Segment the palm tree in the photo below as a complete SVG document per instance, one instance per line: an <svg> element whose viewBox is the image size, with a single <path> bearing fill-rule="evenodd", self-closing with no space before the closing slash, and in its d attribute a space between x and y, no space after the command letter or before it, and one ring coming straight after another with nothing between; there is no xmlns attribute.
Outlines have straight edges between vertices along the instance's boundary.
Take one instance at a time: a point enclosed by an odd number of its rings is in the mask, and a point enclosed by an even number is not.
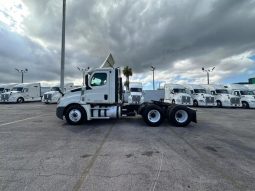
<svg viewBox="0 0 255 191"><path fill-rule="evenodd" d="M126 80L124 84L126 87L128 91L129 89L129 77L132 76L133 72L132 74L132 68L130 68L127 66L125 66L123 70L123 73L126 78Z"/></svg>

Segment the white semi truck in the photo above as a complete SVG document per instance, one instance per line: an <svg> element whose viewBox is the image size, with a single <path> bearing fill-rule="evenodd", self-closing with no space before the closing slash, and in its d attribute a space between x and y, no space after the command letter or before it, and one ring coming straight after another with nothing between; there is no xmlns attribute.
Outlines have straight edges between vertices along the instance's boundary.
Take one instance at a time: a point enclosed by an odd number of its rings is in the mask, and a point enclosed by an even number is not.
<svg viewBox="0 0 255 191"><path fill-rule="evenodd" d="M11 89L11 91L7 92L1 94L1 102L7 102L20 103L32 101L41 101L41 88L40 83L21 83L23 84L18 84Z"/></svg>
<svg viewBox="0 0 255 191"><path fill-rule="evenodd" d="M72 83L67 83L69 84L65 84L64 88L64 92L63 93L60 89L60 88L59 84L58 86L53 86L50 91L44 93L43 97L42 98L42 102L47 103L45 104L52 103L57 103L59 100L64 94L66 92L74 88L74 84Z"/></svg>
<svg viewBox="0 0 255 191"><path fill-rule="evenodd" d="M16 85L18 84L14 83L10 83L8 84L0 84L0 93L8 92Z"/></svg>
<svg viewBox="0 0 255 191"><path fill-rule="evenodd" d="M128 97L128 104L133 105L131 104L135 105L139 105L143 103L144 102L144 98L143 94L144 94L143 92L142 83L138 82L130 82L129 86Z"/></svg>
<svg viewBox="0 0 255 191"><path fill-rule="evenodd" d="M242 107L246 109L251 108L255 108L255 96L254 92L248 89L249 88L245 86L240 84L227 84L225 86L231 94L232 94L239 97L241 101Z"/></svg>
<svg viewBox="0 0 255 191"><path fill-rule="evenodd" d="M201 107L216 106L216 102L214 96L211 94L209 94L207 93L205 88L200 85L192 84L184 84L186 85L182 85L186 88L186 92L188 92L191 96L193 100L193 106L197 107L199 106Z"/></svg>
<svg viewBox="0 0 255 191"><path fill-rule="evenodd" d="M192 106L193 105L193 101L191 96L187 93L185 87L182 85L176 84L172 84L166 83L164 88L165 90L164 102L175 104L182 105Z"/></svg>
<svg viewBox="0 0 255 191"><path fill-rule="evenodd" d="M102 119L119 118L127 116L131 113L135 115L141 115L146 123L151 126L159 126L163 121L166 118L172 122L175 126L187 126L191 121L196 122L196 111L185 106L166 103L165 102L153 101L149 103L145 102L139 106L135 106L127 104L125 106L122 94L123 90L121 74L121 69L113 67L114 63L114 60L111 54L110 54L100 68L91 69L85 73L85 85L82 89L80 96L70 94L61 98L57 106L56 113L57 117L61 119L65 118L68 123L73 125L80 124L85 121L96 119Z"/></svg>
<svg viewBox="0 0 255 191"><path fill-rule="evenodd" d="M233 95L230 93L228 91L224 86L225 85L201 85L207 90L205 91L209 94L212 94L215 98L217 106L218 107L233 107L233 108L237 107L241 107L240 97Z"/></svg>

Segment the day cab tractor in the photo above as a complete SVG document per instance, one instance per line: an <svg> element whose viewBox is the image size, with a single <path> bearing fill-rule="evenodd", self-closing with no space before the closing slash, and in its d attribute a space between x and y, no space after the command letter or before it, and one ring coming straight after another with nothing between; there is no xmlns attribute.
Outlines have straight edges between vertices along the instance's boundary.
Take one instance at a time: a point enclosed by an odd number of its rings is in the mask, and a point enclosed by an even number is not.
<svg viewBox="0 0 255 191"><path fill-rule="evenodd" d="M58 118L62 119L65 118L68 123L72 125L76 125L88 121L95 119L101 119L120 118L130 116L141 115L146 124L150 126L159 126L164 120L166 117L174 126L184 127L190 124L190 122L197 122L196 117L196 111L186 106L157 101L145 102L140 105L132 105L124 103L122 81L120 68L114 68L114 59L110 53L103 64L98 68L88 70L85 75L85 85L82 89L81 94L73 96L70 94L61 98L57 106L56 114Z"/></svg>

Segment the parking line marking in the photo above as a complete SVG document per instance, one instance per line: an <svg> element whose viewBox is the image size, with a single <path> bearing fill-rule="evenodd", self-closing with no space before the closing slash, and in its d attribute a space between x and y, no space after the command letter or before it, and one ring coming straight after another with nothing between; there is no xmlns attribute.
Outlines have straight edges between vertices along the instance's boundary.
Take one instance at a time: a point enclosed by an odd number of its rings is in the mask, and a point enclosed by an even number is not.
<svg viewBox="0 0 255 191"><path fill-rule="evenodd" d="M24 121L28 120L39 117L45 116L47 115L38 115L40 116L29 117L31 118L26 118L24 119L11 122L2 124L0 124L0 127L12 124Z"/></svg>

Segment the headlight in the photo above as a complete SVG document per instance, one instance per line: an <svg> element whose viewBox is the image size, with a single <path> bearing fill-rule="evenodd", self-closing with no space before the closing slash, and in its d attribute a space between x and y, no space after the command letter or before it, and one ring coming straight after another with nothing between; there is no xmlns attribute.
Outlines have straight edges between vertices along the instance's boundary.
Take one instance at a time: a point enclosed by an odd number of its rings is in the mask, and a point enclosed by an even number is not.
<svg viewBox="0 0 255 191"><path fill-rule="evenodd" d="M204 100L199 100L199 102L204 102Z"/></svg>

